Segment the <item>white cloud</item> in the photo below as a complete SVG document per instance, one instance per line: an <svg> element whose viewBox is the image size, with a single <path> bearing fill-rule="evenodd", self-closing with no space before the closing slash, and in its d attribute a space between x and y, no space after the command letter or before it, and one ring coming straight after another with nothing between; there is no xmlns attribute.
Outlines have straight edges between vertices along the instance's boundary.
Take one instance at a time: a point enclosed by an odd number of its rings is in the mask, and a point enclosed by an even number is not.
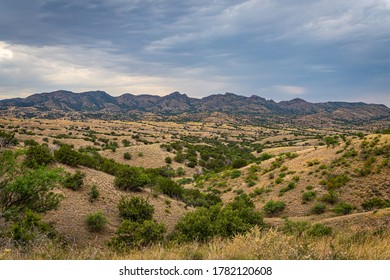
<svg viewBox="0 0 390 280"><path fill-rule="evenodd" d="M127 92L138 94L144 93L162 95L178 90L186 92L193 96L208 95L212 91L228 90L229 82L226 78L213 75L213 67L176 67L168 68L164 65L147 63L121 55L115 55L101 50L87 49L79 47L35 47L11 44L0 42L0 54L8 60L0 60L0 96L4 97L12 95L21 96L33 93L59 89L66 89L76 91L83 91L97 89L104 90L113 95L117 95ZM158 68L153 70L158 74L152 74L151 67ZM213 77L209 80L205 80L204 76Z"/></svg>

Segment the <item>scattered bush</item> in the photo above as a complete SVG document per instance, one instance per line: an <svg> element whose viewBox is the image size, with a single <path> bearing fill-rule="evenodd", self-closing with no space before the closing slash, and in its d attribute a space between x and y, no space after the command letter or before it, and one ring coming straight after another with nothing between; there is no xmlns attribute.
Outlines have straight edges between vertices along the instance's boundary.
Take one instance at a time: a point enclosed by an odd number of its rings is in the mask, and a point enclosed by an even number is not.
<svg viewBox="0 0 390 280"><path fill-rule="evenodd" d="M314 214L319 215L325 212L326 208L326 205L321 203L319 203L315 204L310 210L310 213Z"/></svg>
<svg viewBox="0 0 390 280"><path fill-rule="evenodd" d="M336 205L335 206L332 210L335 213L341 215L346 215L351 213L355 208L352 204L341 202Z"/></svg>
<svg viewBox="0 0 390 280"><path fill-rule="evenodd" d="M267 215L273 215L277 214L281 212L285 209L285 203L281 201L276 201L270 200L264 205L263 210Z"/></svg>
<svg viewBox="0 0 390 280"><path fill-rule="evenodd" d="M91 202L93 202L99 198L100 194L99 190L98 190L96 185L93 185L91 188L90 192L88 194L90 203Z"/></svg>
<svg viewBox="0 0 390 280"><path fill-rule="evenodd" d="M237 178L241 176L241 171L236 169L235 169L231 171L230 176L233 180L234 179Z"/></svg>
<svg viewBox="0 0 390 280"><path fill-rule="evenodd" d="M335 204L338 200L338 196L336 192L332 191L328 191L328 193L323 195L320 199L321 201L326 202L331 204Z"/></svg>
<svg viewBox="0 0 390 280"><path fill-rule="evenodd" d="M314 200L314 199L316 196L316 192L314 191L307 191L302 194L302 202L305 203L309 202L310 201Z"/></svg>
<svg viewBox="0 0 390 280"><path fill-rule="evenodd" d="M294 182L290 182L286 187L280 189L279 193L279 197L280 196L284 195L284 193L291 190L295 188L296 184Z"/></svg>
<svg viewBox="0 0 390 280"><path fill-rule="evenodd" d="M232 167L236 169L241 168L247 165L248 164L246 160L241 158L239 159L237 159L232 162Z"/></svg>
<svg viewBox="0 0 390 280"><path fill-rule="evenodd" d="M71 146L67 145L61 145L61 148L60 146L59 150L54 151L54 156L56 160L62 163L75 167L80 163L81 158L79 153L71 148Z"/></svg>
<svg viewBox="0 0 390 280"><path fill-rule="evenodd" d="M125 152L124 155L124 159L129 160L131 160L132 157L130 153L129 152Z"/></svg>
<svg viewBox="0 0 390 280"><path fill-rule="evenodd" d="M167 157L166 156L165 161L167 164L171 164L172 162L172 158L171 157Z"/></svg>
<svg viewBox="0 0 390 280"><path fill-rule="evenodd" d="M79 171L76 171L76 173L72 175L71 173L67 174L63 182L63 186L67 188L69 188L75 191L80 189L84 184L83 180L85 176L85 174Z"/></svg>
<svg viewBox="0 0 390 280"><path fill-rule="evenodd" d="M179 241L198 241L203 242L208 240L215 236L228 237L232 236L236 234L243 233L255 226L263 226L261 214L255 211L253 202L250 200L249 196L244 194L235 198L233 202L229 203L223 208L220 204L212 206L207 209L202 207L193 212L188 213L179 220L175 227L174 238Z"/></svg>
<svg viewBox="0 0 390 280"><path fill-rule="evenodd" d="M142 222L136 222L128 220L124 220L120 225L116 233L117 236L111 239L109 246L116 250L121 251L126 251L127 248L130 248L146 246L163 240L166 229L165 225L152 220L146 220Z"/></svg>
<svg viewBox="0 0 390 280"><path fill-rule="evenodd" d="M87 226L90 232L100 232L103 230L107 223L108 222L106 217L100 212L95 212L97 213L92 213L88 215L87 216L85 220Z"/></svg>
<svg viewBox="0 0 390 280"><path fill-rule="evenodd" d="M139 168L133 167L124 167L119 169L116 177L115 178L114 184L116 188L124 190L133 191L139 191L144 187L149 184L150 184L151 181L148 175L142 172Z"/></svg>
<svg viewBox="0 0 390 280"><path fill-rule="evenodd" d="M388 200L384 200L378 197L374 197L366 201L361 204L362 208L366 211L383 208L390 207L390 201Z"/></svg>
<svg viewBox="0 0 390 280"><path fill-rule="evenodd" d="M153 216L154 212L154 207L150 204L149 204L147 200L141 197L135 196L128 199L122 197L118 204L119 215L121 219L129 220L135 222L142 222L146 220L151 220Z"/></svg>
<svg viewBox="0 0 390 280"><path fill-rule="evenodd" d="M39 145L33 145L28 148L28 149L26 153L25 165L31 168L37 168L41 166L45 166L49 164L54 161L54 158L51 153L47 146Z"/></svg>

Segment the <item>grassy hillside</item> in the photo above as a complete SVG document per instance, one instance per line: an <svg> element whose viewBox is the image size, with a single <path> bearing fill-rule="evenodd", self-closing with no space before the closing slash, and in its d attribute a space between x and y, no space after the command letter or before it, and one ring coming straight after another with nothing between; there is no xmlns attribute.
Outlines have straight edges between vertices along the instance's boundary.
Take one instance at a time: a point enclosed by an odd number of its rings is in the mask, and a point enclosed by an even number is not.
<svg viewBox="0 0 390 280"><path fill-rule="evenodd" d="M0 187L2 206L0 224L0 259L9 259L247 259L389 259L390 233L390 180L388 175L390 164L390 134L366 134L356 131L337 131L294 128L245 126L210 123L114 122L92 120L87 122L67 121L2 119L0 128L1 154L4 163L8 152L16 157L12 168L2 165ZM53 188L46 191L61 198L58 205L44 211L32 202L15 204L20 208L7 206L8 189L28 185L40 174L43 184L50 176ZM151 217L141 221L127 220L118 206L124 200L129 201L135 197L145 201L153 210ZM85 220L92 215L94 228ZM26 210L35 210L32 215Z"/></svg>

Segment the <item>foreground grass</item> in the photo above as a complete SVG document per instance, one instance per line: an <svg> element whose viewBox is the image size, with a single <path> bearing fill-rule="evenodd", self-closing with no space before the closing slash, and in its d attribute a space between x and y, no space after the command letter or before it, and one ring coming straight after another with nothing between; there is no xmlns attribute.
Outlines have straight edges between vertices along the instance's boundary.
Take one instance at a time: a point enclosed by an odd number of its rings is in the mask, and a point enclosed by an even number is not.
<svg viewBox="0 0 390 280"><path fill-rule="evenodd" d="M23 250L15 248L0 248L0 259L75 259L79 260L96 259L111 259L115 260L126 259L148 260L181 259L202 259L207 260L226 259L273 259L286 260L295 259L299 260L320 259L349 259L353 260L378 259L390 259L390 232L387 230L346 232L336 232L329 236L315 237L289 235L275 229L269 229L263 232L256 228L247 234L235 236L231 239L214 239L207 243L196 243L178 244L172 243L156 245L140 249L136 249L123 253L117 253L105 248L96 248L92 245L82 248L67 245L63 247L56 243L48 243L36 244L28 249Z"/></svg>

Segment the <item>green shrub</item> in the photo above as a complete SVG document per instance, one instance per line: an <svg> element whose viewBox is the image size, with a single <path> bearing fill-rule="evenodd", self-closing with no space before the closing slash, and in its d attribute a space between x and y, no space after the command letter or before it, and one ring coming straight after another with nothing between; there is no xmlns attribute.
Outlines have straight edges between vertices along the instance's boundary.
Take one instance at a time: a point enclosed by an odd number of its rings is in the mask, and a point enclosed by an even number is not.
<svg viewBox="0 0 390 280"><path fill-rule="evenodd" d="M167 157L166 156L165 161L167 164L171 164L172 162L172 158L171 157Z"/></svg>
<svg viewBox="0 0 390 280"><path fill-rule="evenodd" d="M312 226L307 230L307 234L310 236L319 237L329 235L333 234L332 233L332 228L328 226L322 225L324 224L317 223Z"/></svg>
<svg viewBox="0 0 390 280"><path fill-rule="evenodd" d="M57 169L48 170L46 167L32 170L26 170L21 168L17 158L20 153L9 151L0 151L0 211L4 217L15 217L26 209L30 209L36 212L45 212L57 208L62 197L63 196L52 191L61 181L61 170Z"/></svg>
<svg viewBox="0 0 390 280"><path fill-rule="evenodd" d="M232 164L232 167L236 169L241 168L247 165L248 164L246 160L241 158L239 159L235 159Z"/></svg>
<svg viewBox="0 0 390 280"><path fill-rule="evenodd" d="M335 213L341 215L346 215L351 213L355 208L352 204L341 202L336 205L335 206L332 210Z"/></svg>
<svg viewBox="0 0 390 280"><path fill-rule="evenodd" d="M310 201L314 200L314 199L316 196L316 192L314 191L307 191L302 194L302 202L305 203L309 202Z"/></svg>
<svg viewBox="0 0 390 280"><path fill-rule="evenodd" d="M286 192L291 190L295 188L296 184L294 182L290 182L286 187L280 189L279 194L279 196L281 196Z"/></svg>
<svg viewBox="0 0 390 280"><path fill-rule="evenodd" d="M130 153L129 152L125 152L124 155L124 159L129 160L131 160L132 157Z"/></svg>
<svg viewBox="0 0 390 280"><path fill-rule="evenodd" d="M326 208L326 205L321 203L319 203L315 204L310 210L310 213L314 214L319 215L325 212Z"/></svg>
<svg viewBox="0 0 390 280"><path fill-rule="evenodd" d="M108 222L106 217L100 212L98 212L94 213L88 214L85 220L87 226L90 232L100 232L103 230L107 223Z"/></svg>
<svg viewBox="0 0 390 280"><path fill-rule="evenodd" d="M361 204L362 208L367 211L374 209L390 207L390 201L388 200L384 200L378 197L373 197L366 201Z"/></svg>
<svg viewBox="0 0 390 280"><path fill-rule="evenodd" d="M157 187L160 191L162 193L172 198L181 199L184 191L183 187L180 186L180 185L168 178L164 178L162 177L157 180Z"/></svg>
<svg viewBox="0 0 390 280"><path fill-rule="evenodd" d="M338 200L338 196L336 192L332 191L328 191L328 193L323 195L320 199L321 201L326 202L331 204L335 204Z"/></svg>
<svg viewBox="0 0 390 280"><path fill-rule="evenodd" d="M273 215L277 214L281 212L285 209L285 203L281 201L276 201L270 200L264 205L263 210L267 215Z"/></svg>
<svg viewBox="0 0 390 280"><path fill-rule="evenodd" d="M114 181L114 184L116 188L124 190L133 191L140 191L140 190L151 182L149 176L141 171L139 168L133 167L123 167L119 169Z"/></svg>
<svg viewBox="0 0 390 280"><path fill-rule="evenodd" d="M140 247L147 246L152 244L163 240L166 229L165 225L152 220L146 220L142 222L136 222L128 220L121 221L121 223L116 233L116 236L109 241L109 246L116 250L124 251L128 248Z"/></svg>
<svg viewBox="0 0 390 280"><path fill-rule="evenodd" d="M152 220L154 212L154 207L150 204L149 204L147 200L141 197L135 196L128 199L122 197L118 204L119 215L121 219L129 220L135 222L142 222L146 220Z"/></svg>
<svg viewBox="0 0 390 280"><path fill-rule="evenodd" d="M67 188L69 188L75 191L80 189L84 184L83 180L85 176L85 174L79 171L76 171L76 173L72 175L71 173L67 174L63 182L63 186Z"/></svg>
<svg viewBox="0 0 390 280"><path fill-rule="evenodd" d="M54 156L56 160L62 163L75 167L80 163L81 158L81 154L73 149L68 145L61 145L61 148L60 146L59 150L54 151Z"/></svg>
<svg viewBox="0 0 390 280"><path fill-rule="evenodd" d="M38 146L39 144L38 142L32 139L25 139L27 140L23 140L25 141L23 142L25 146Z"/></svg>
<svg viewBox="0 0 390 280"><path fill-rule="evenodd" d="M89 201L92 202L93 202L99 198L100 194L99 190L98 190L96 185L93 185L90 190L88 194L89 198Z"/></svg>
<svg viewBox="0 0 390 280"><path fill-rule="evenodd" d="M263 226L263 221L261 215L256 211L253 203L250 199L248 195L243 194L234 198L233 202L229 203L223 208L220 204L212 206L207 209L202 207L193 212L190 212L183 216L175 226L174 238L179 241L198 241L203 242L208 240L215 236L230 237L236 234L243 233L255 226Z"/></svg>
<svg viewBox="0 0 390 280"><path fill-rule="evenodd" d="M184 168L182 167L178 167L176 170L177 177L178 176L184 176L186 173Z"/></svg>
<svg viewBox="0 0 390 280"><path fill-rule="evenodd" d="M56 232L52 226L42 221L42 217L33 211L28 208L10 227L10 236L14 242L18 245L22 245L24 246L32 242L37 238L47 237L49 238L53 238L56 236Z"/></svg>
<svg viewBox="0 0 390 280"><path fill-rule="evenodd" d="M41 166L45 166L49 164L54 161L54 158L51 153L48 147L39 145L31 145L26 152L25 165L31 168L37 168Z"/></svg>
<svg viewBox="0 0 390 280"><path fill-rule="evenodd" d="M330 175L326 181L325 180L325 185L327 186L329 190L333 190L334 189L345 185L350 179L347 174L342 174L338 175Z"/></svg>
<svg viewBox="0 0 390 280"><path fill-rule="evenodd" d="M235 169L231 171L230 176L233 180L234 179L237 178L241 176L241 171L236 169Z"/></svg>

